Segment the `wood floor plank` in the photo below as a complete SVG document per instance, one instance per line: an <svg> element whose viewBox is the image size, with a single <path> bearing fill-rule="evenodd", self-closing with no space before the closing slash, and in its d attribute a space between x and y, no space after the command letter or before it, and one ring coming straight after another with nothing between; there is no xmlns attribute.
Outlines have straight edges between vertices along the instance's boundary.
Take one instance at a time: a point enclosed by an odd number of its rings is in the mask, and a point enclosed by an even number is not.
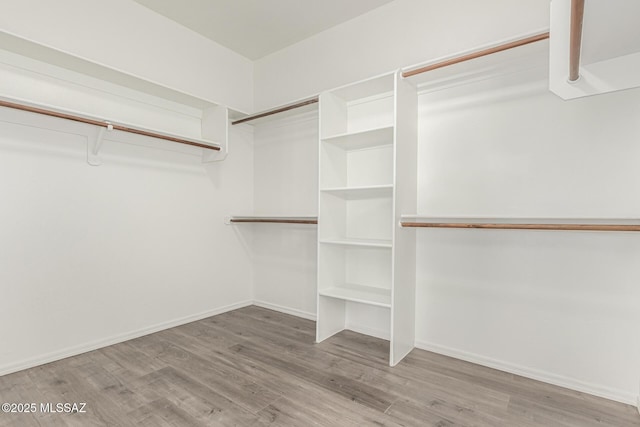
<svg viewBox="0 0 640 427"><path fill-rule="evenodd" d="M286 394L294 394L299 392L299 384L296 378L283 376L267 365L258 363L253 360L239 357L232 350L208 346L206 342L195 340L189 335L183 334L181 330L172 330L171 334L165 335L173 343L187 350L206 358L209 362L227 370L234 371L236 375L242 375L251 378L252 381L261 386L281 395Z"/></svg>
<svg viewBox="0 0 640 427"><path fill-rule="evenodd" d="M0 377L0 403L21 403L31 402L35 395L27 390L30 380L25 370L23 371ZM36 414L12 413L1 412L0 415L0 427L19 425L22 423L26 426L39 426L37 419Z"/></svg>
<svg viewBox="0 0 640 427"><path fill-rule="evenodd" d="M0 377L0 403L35 403L37 406L35 413L0 413L0 426L38 426L42 425L61 426L66 425L49 414L40 412L39 404L45 400L38 391L31 386L31 381L26 371L22 371L5 377Z"/></svg>
<svg viewBox="0 0 640 427"><path fill-rule="evenodd" d="M305 345L309 347L314 344L315 336L304 331L298 330L292 327L285 327L272 324L260 321L247 316L243 316L239 314L226 313L223 315L217 316L207 319L206 324L211 325L216 328L221 328L232 332L238 335L243 334L253 337L250 341L260 340L267 341L273 337L282 338L287 338L296 343Z"/></svg>
<svg viewBox="0 0 640 427"><path fill-rule="evenodd" d="M268 343L262 343L258 340L253 340L249 346L262 346L261 351L266 354L272 353L270 344L274 343L287 350L289 358L305 368L312 370L316 368L324 372L356 379L363 387L376 383L377 393L388 392L400 397L406 397L412 399L417 404L425 400L436 402L445 400L451 402L454 414L467 413L488 413L488 417L506 413L509 395L480 387L471 383L464 383L455 379L436 374L431 374L427 385L415 380L415 373L405 378L396 375L397 368L390 368L386 363L361 364L351 360L334 357L320 351L321 346L306 347L295 340L288 339L284 334L277 334L271 332L263 332L263 336L269 337ZM449 392L450 389L457 390L463 389L466 395L454 394ZM235 321L236 327L243 322ZM242 325L247 329L251 325ZM223 326L228 326L222 321ZM440 377L435 380L436 375ZM472 406L468 404L474 402Z"/></svg>
<svg viewBox="0 0 640 427"><path fill-rule="evenodd" d="M395 402L387 412L387 414L404 421L412 425L417 425L420 419L435 425L456 426L467 426L471 425L479 427L488 427L497 426L508 414L507 410L486 410L483 408L475 409L469 404L457 404L445 399L435 397L427 400L411 399L405 398Z"/></svg>
<svg viewBox="0 0 640 427"><path fill-rule="evenodd" d="M509 406L509 414L517 414L521 417L549 424L554 424L560 426L571 426L578 422L580 426L589 427L614 426L623 426L636 425L631 418L624 417L624 411L617 414L612 414L596 410L587 406L579 405L572 405L562 406L555 403L548 403L537 399L533 400L516 396L511 399ZM582 408L577 411L577 407Z"/></svg>
<svg viewBox="0 0 640 427"><path fill-rule="evenodd" d="M248 376L220 365L212 364L206 359L177 346L154 334L139 339L140 345L143 351L167 363L188 375L198 378L214 390L255 414L272 402L280 398L279 394L257 384Z"/></svg>
<svg viewBox="0 0 640 427"><path fill-rule="evenodd" d="M296 376L338 394L369 407L384 412L395 401L397 397L367 384L358 381L348 377L318 370L312 367L307 367L293 361L289 358L285 358L277 355L267 353L250 342L232 347L233 351L255 360L263 362L278 368L287 374Z"/></svg>
<svg viewBox="0 0 640 427"><path fill-rule="evenodd" d="M285 374L279 368L267 363L250 358L246 358L244 355L236 353L233 358L244 364L249 364L263 370L272 376L270 380L272 384L279 381L286 381L289 388L283 395L289 402L283 402L282 398L277 401L281 405L292 402L300 407L312 407L326 404L334 408L339 408L343 415L347 418L356 420L361 425L396 425L391 419L378 411L370 408L342 395L335 393L304 378ZM269 405L273 407L278 407L278 405Z"/></svg>
<svg viewBox="0 0 640 427"><path fill-rule="evenodd" d="M304 419L312 419L317 425L336 426L367 426L372 425L394 427L399 427L403 424L399 424L390 416L334 394L322 388L312 386L304 386L304 392L290 396L284 396L261 411L259 415L269 422L278 425L304 425Z"/></svg>
<svg viewBox="0 0 640 427"><path fill-rule="evenodd" d="M421 425L427 427L454 427L463 426L466 424L458 424L442 415L432 411L428 404L423 405L419 405L404 399L393 404L386 413L406 426L416 426Z"/></svg>
<svg viewBox="0 0 640 427"><path fill-rule="evenodd" d="M254 424L257 419L255 415L198 381L184 374L172 367L167 367L141 378L140 382L145 382L147 386L164 395L169 402L191 414L199 421L207 425L236 426L249 426Z"/></svg>
<svg viewBox="0 0 640 427"><path fill-rule="evenodd" d="M606 400L421 350L414 350L395 368L388 367L389 342L345 330L319 344L315 343L315 322L252 306L28 370L0 377L0 402L87 402L87 414L0 414L0 427L17 426L256 426L416 426L577 427L608 426L623 427L640 426L640 416L634 407Z"/></svg>
<svg viewBox="0 0 640 427"><path fill-rule="evenodd" d="M316 333L315 322L307 319L304 319L262 308L255 306L250 306L229 313L235 315L242 316L246 318L252 318L258 320L260 324L269 325L278 329L289 329L300 332L315 340Z"/></svg>
<svg viewBox="0 0 640 427"><path fill-rule="evenodd" d="M122 416L124 412L122 408L84 379L85 375L89 376L95 367L80 374L77 370L69 369L67 360L59 364L54 364L36 368L32 373L32 380L36 382L36 386L47 401L54 404L61 403L79 404L86 403L86 413L60 413L55 415L69 425L95 426L112 425L127 425L128 421ZM85 354L78 357L83 358Z"/></svg>
<svg viewBox="0 0 640 427"><path fill-rule="evenodd" d="M330 339L318 344L318 346L328 352L335 353L341 357L357 361L360 363L373 363L374 367L380 363L389 365L389 343L388 341L375 338L353 332L354 331L344 330Z"/></svg>
<svg viewBox="0 0 640 427"><path fill-rule="evenodd" d="M122 410L128 412L136 409L149 403L150 400L145 396L134 392L131 388L131 381L134 376L131 372L116 370L112 365L109 370L110 359L103 355L101 351L97 351L84 355L95 363L91 368L86 370L83 376L83 381L87 386L91 387L103 398L108 399L115 405Z"/></svg>
<svg viewBox="0 0 640 427"><path fill-rule="evenodd" d="M145 375L168 366L167 364L156 358L150 357L130 342L126 342L104 348L99 350L99 352L114 363L117 370L124 369L134 375L139 376Z"/></svg>
<svg viewBox="0 0 640 427"><path fill-rule="evenodd" d="M338 396L325 390L302 378L283 374L280 370L269 364L250 358L246 358L240 354L229 352L223 349L202 347L187 337L182 335L177 327L172 333L171 340L181 346L198 347L196 351L206 355L208 359L217 364L227 365L251 375L257 383L276 389L288 398L285 403L282 399L277 400L282 404L292 401L297 402L301 398L308 399L316 405L327 402L332 407L339 407L344 414L349 414L358 425L374 425L380 421L381 414L355 402L350 399L342 399ZM278 347L270 347L265 349L266 353L278 352ZM393 425L388 419L382 424ZM270 405L273 409L279 405Z"/></svg>
<svg viewBox="0 0 640 427"><path fill-rule="evenodd" d="M201 422L183 410L175 406L168 399L164 398L152 402L147 405L128 414L131 420L136 422L136 424L147 424L149 418L151 422L149 425L181 426L204 427L208 425Z"/></svg>
<svg viewBox="0 0 640 427"><path fill-rule="evenodd" d="M279 426L288 426L292 427L301 426L310 426L314 425L323 426L332 426L358 427L364 425L346 418L336 411L332 410L321 402L313 402L310 406L308 402L293 401L284 397L271 404L260 412L260 416L269 424ZM306 407L310 409L302 409Z"/></svg>
<svg viewBox="0 0 640 427"><path fill-rule="evenodd" d="M194 342L200 342L205 344L211 348L217 348L221 349L230 347L245 341L249 338L229 331L221 328L212 328L206 318L205 321L194 322L180 327L167 330L159 333L161 337L165 333L171 333L175 331L179 331L184 334L195 338Z"/></svg>

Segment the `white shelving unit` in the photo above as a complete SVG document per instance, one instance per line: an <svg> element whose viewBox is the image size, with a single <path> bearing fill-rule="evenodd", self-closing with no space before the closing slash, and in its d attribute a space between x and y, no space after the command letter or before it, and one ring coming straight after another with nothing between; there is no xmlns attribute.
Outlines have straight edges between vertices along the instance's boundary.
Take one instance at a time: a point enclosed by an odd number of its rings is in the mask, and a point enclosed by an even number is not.
<svg viewBox="0 0 640 427"><path fill-rule="evenodd" d="M318 273L318 299L317 342L322 341L344 329L351 328L390 339L390 365L396 365L414 346L415 231L399 228L399 213L416 206L416 178L417 98L415 86L400 77L400 73L391 73L323 93L320 98Z"/></svg>

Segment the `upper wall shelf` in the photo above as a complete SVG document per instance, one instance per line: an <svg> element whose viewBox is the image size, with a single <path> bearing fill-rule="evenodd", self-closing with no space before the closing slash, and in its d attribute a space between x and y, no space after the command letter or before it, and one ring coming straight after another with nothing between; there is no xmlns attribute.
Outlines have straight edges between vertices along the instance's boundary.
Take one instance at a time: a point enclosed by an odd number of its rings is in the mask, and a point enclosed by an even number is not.
<svg viewBox="0 0 640 427"><path fill-rule="evenodd" d="M161 99L198 109L204 109L220 104L212 100L209 100L140 78L48 47L11 35L0 30L0 45L5 51L56 67L92 77L101 81L107 82Z"/></svg>
<svg viewBox="0 0 640 427"><path fill-rule="evenodd" d="M154 83L8 34L0 31L0 100L5 102L4 107L14 108L15 103L27 107L19 109L89 124L93 121L106 128L105 122L110 122L116 131L108 138L116 140L124 132L191 145L190 153L201 155L204 161L222 160L226 155L228 134L228 109L213 102ZM123 138L123 141L130 142L131 138Z"/></svg>
<svg viewBox="0 0 640 427"><path fill-rule="evenodd" d="M560 231L640 231L640 219L622 218L613 219L597 218L533 218L515 217L509 218L501 217L443 217L408 215L402 215L400 223L402 227L436 228L491 229L514 230L537 230Z"/></svg>
<svg viewBox="0 0 640 427"><path fill-rule="evenodd" d="M640 87L640 26L637 21L640 14L640 2L631 0L613 0L604 2L577 0L553 0L551 4L551 31L549 89L563 99L572 99L597 94Z"/></svg>
<svg viewBox="0 0 640 427"><path fill-rule="evenodd" d="M502 75L534 69L542 69L545 76L548 69L549 31L545 29L539 31L485 45L453 55L443 57L427 62L404 68L402 73L404 77L416 85L421 92L427 92Z"/></svg>

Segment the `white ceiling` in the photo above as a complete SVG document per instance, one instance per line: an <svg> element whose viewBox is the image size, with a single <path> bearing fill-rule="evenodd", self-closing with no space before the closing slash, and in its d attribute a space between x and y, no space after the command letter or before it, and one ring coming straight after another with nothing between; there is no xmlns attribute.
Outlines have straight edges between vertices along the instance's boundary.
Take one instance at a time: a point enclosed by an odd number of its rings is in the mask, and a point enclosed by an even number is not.
<svg viewBox="0 0 640 427"><path fill-rule="evenodd" d="M201 34L210 39L250 59L255 60L302 40L322 31L363 14L393 0L179 0L134 0L138 3Z"/></svg>

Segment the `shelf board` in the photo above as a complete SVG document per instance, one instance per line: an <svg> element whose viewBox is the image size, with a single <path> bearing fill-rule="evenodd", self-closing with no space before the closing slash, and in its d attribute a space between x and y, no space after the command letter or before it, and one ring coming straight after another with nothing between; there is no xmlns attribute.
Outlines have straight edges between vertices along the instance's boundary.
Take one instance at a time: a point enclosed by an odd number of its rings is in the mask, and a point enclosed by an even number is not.
<svg viewBox="0 0 640 427"><path fill-rule="evenodd" d="M470 82L484 80L499 75L506 75L542 67L548 72L549 41L545 39L489 54L481 54L529 38L543 36L545 32L529 33L523 37L512 38L485 45L450 56L441 57L431 61L403 69L403 76L416 85L421 93L433 91L456 86ZM412 74L420 69L428 71L416 74ZM439 65L449 64L443 67Z"/></svg>
<svg viewBox="0 0 640 427"><path fill-rule="evenodd" d="M476 217L466 216L444 217L409 215L402 215L400 221L403 227L448 228L508 229L578 231L640 231L640 219L634 218L570 218L566 217L560 218L548 218L540 217L536 218L516 217Z"/></svg>
<svg viewBox="0 0 640 427"><path fill-rule="evenodd" d="M355 246L375 248L392 248L392 240L372 239L350 238L340 238L338 239L321 239L320 242L321 244L325 244L347 246Z"/></svg>
<svg viewBox="0 0 640 427"><path fill-rule="evenodd" d="M377 147L393 144L394 136L394 126L387 126L385 127L378 128L355 132L349 132L328 137L322 139L323 142L332 144L346 150L354 150Z"/></svg>
<svg viewBox="0 0 640 427"><path fill-rule="evenodd" d="M390 289L386 289L368 286L353 284L343 284L331 288L319 290L319 295L338 299L387 308L391 308L391 293Z"/></svg>
<svg viewBox="0 0 640 427"><path fill-rule="evenodd" d="M109 139L152 147L138 136L133 137L128 134L134 134L214 151L226 151L227 108L200 98L115 70L0 32L0 79L3 83L0 98L0 106L104 128L110 123L114 132L109 135ZM215 159L208 151L202 161L207 162ZM69 92L74 96L60 97L55 94ZM89 154L93 163L97 162L98 155ZM202 150L197 150L197 156L203 156ZM58 120L48 120L53 124Z"/></svg>
<svg viewBox="0 0 640 427"><path fill-rule="evenodd" d="M377 185L373 186L347 187L326 188L320 190L322 193L334 195L346 199L361 199L372 198L391 197L393 193L393 185Z"/></svg>
<svg viewBox="0 0 640 427"><path fill-rule="evenodd" d="M52 48L0 31L0 44L3 50L44 63L75 72L153 96L202 110L220 104L217 102L202 98L183 91L159 84L125 72Z"/></svg>
<svg viewBox="0 0 640 427"><path fill-rule="evenodd" d="M225 218L226 225L248 223L269 223L292 224L311 224L309 225L318 224L317 216L277 216L279 215L261 216L254 215L250 216L233 216Z"/></svg>

